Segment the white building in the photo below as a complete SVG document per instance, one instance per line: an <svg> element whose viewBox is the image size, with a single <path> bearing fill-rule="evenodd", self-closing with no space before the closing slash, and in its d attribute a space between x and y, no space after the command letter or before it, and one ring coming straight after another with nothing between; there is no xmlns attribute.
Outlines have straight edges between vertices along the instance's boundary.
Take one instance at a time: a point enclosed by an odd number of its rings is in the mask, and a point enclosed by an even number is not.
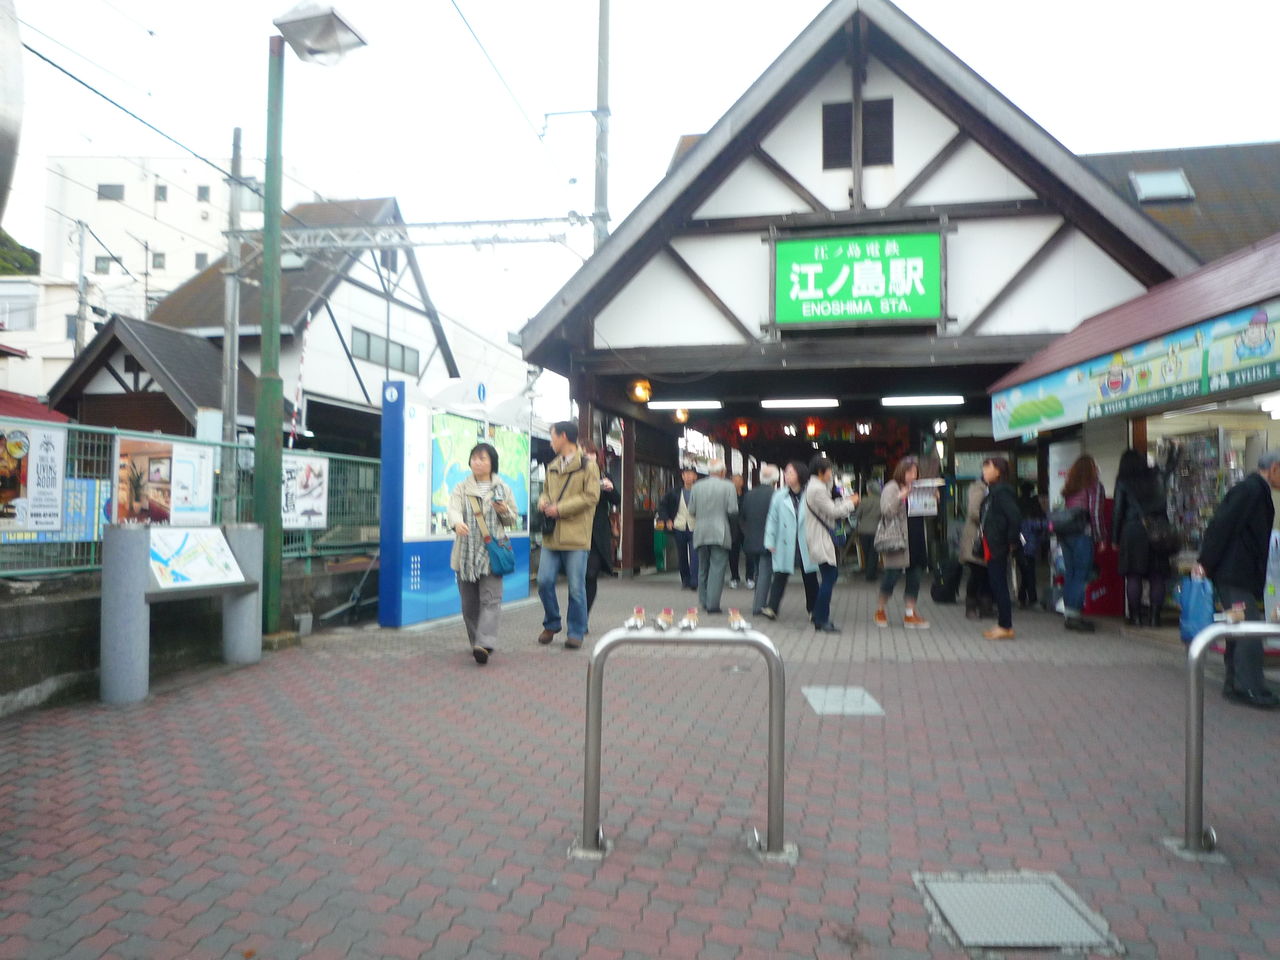
<svg viewBox="0 0 1280 960"><path fill-rule="evenodd" d="M0 351L0 389L35 397L44 395L70 364L74 355L72 331L77 309L77 291L75 282L35 276L0 276L0 347L9 349Z"/></svg>

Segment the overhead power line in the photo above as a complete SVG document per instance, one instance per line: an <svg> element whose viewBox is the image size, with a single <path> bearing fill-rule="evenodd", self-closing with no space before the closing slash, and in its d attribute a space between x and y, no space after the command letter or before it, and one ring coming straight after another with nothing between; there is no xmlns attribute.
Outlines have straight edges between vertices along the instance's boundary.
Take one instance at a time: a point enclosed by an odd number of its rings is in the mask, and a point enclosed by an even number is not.
<svg viewBox="0 0 1280 960"><path fill-rule="evenodd" d="M86 222L85 227L88 232L111 257L113 261L120 265L121 269L133 280L138 281L138 278L131 273L125 265L122 258L118 257L94 231Z"/></svg>
<svg viewBox="0 0 1280 960"><path fill-rule="evenodd" d="M533 122L493 59L455 0L451 0L452 5L505 89L515 105L536 137L542 142L542 138Z"/></svg>

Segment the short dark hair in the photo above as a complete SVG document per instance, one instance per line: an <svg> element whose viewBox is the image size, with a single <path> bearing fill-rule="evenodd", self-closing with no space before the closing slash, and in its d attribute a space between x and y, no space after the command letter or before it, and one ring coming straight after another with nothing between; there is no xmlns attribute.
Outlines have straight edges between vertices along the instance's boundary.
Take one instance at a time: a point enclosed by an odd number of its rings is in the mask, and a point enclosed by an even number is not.
<svg viewBox="0 0 1280 960"><path fill-rule="evenodd" d="M1009 483L1011 470L1009 460L1003 457L992 457L984 460L983 465L990 464L997 469L998 474L997 483Z"/></svg>
<svg viewBox="0 0 1280 960"><path fill-rule="evenodd" d="M801 461L797 460L792 460L787 465L793 468L796 472L798 477L799 483L803 486L807 485L810 474L808 466Z"/></svg>
<svg viewBox="0 0 1280 960"><path fill-rule="evenodd" d="M834 470L834 465L831 460L824 456L819 455L813 457L808 466L810 476L815 477L828 470Z"/></svg>
<svg viewBox="0 0 1280 960"><path fill-rule="evenodd" d="M499 472L499 456L495 447L488 443L483 442L475 445L471 450L468 456L468 463L475 454L482 451L488 455L491 467L491 477L496 478Z"/></svg>
<svg viewBox="0 0 1280 960"><path fill-rule="evenodd" d="M579 433L577 424L574 421L568 420L556 422L552 426L552 432L564 436L570 443L577 444Z"/></svg>

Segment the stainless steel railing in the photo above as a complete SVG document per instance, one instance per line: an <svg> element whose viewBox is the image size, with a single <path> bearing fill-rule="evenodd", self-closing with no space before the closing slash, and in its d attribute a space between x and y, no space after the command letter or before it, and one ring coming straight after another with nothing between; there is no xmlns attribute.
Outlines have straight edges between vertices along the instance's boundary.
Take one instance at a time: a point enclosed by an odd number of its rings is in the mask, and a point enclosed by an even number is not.
<svg viewBox="0 0 1280 960"><path fill-rule="evenodd" d="M610 653L622 645L725 646L750 647L761 653L767 664L769 676L768 808L765 855L783 856L785 674L781 658L771 639L756 631L717 628L661 631L649 628L612 630L598 641L589 659L587 678L587 703L582 834L577 848L588 855L601 856L606 850L600 819L602 702L605 664Z"/></svg>
<svg viewBox="0 0 1280 960"><path fill-rule="evenodd" d="M1280 626L1261 622L1212 623L1194 637L1187 650L1188 675L1185 755L1185 827L1184 848L1191 853L1212 852L1218 840L1212 827L1205 828L1203 814L1204 670L1203 658L1205 653L1216 640L1255 637L1261 639L1280 638Z"/></svg>

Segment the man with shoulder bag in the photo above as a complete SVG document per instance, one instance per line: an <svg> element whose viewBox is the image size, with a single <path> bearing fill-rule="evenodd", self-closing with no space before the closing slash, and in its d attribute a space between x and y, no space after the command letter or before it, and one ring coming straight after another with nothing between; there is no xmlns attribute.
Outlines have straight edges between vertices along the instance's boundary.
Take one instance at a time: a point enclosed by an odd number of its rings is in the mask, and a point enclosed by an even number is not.
<svg viewBox="0 0 1280 960"><path fill-rule="evenodd" d="M568 631L565 648L580 649L588 627L586 573L595 509L600 497L600 476L596 461L578 449L578 426L571 421L560 421L551 427L551 445L556 456L547 466L544 488L537 505L544 532L537 576L538 592L544 608L543 629L537 639L540 644L550 644L563 625L556 589L558 575L563 571L568 582ZM554 525L548 531L547 520Z"/></svg>

